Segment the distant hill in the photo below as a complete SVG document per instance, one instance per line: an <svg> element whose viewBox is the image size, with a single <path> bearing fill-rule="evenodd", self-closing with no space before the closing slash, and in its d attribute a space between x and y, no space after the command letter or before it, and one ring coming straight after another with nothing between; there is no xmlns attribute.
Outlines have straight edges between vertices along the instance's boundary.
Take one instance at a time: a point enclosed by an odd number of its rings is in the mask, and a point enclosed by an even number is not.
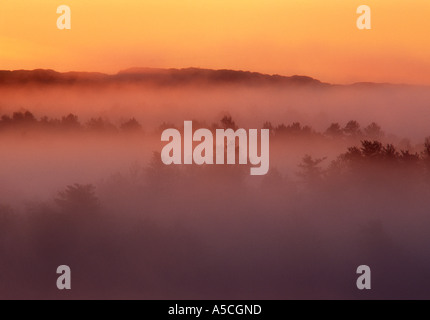
<svg viewBox="0 0 430 320"><path fill-rule="evenodd" d="M228 70L215 70L194 68L178 69L133 68L125 70L113 75L100 73L80 72L70 72L62 73L46 69L28 70L0 71L0 86L9 85L40 84L50 85L93 84L124 83L149 84L161 86L194 85L211 85L234 84L252 85L309 86L328 86L330 85L306 76L289 76L271 75L253 72Z"/></svg>
<svg viewBox="0 0 430 320"><path fill-rule="evenodd" d="M28 83L51 84L71 84L79 82L95 82L108 81L110 76L102 73L78 72L72 72L62 73L47 69L38 69L34 70L26 70L4 71L0 71L0 85L28 84Z"/></svg>

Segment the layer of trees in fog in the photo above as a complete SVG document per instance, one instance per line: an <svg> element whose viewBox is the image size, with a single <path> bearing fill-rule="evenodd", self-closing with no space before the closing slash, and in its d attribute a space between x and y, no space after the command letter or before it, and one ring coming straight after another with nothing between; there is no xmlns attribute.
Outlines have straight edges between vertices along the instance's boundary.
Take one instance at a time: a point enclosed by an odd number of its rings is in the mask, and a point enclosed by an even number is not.
<svg viewBox="0 0 430 320"><path fill-rule="evenodd" d="M62 131L116 132L139 131L143 131L142 125L133 117L116 125L107 119L102 117L92 118L82 124L77 115L71 113L58 119L45 116L38 118L30 111L13 112L11 116L6 114L0 116L0 133L5 131L26 130L40 130L47 131L51 130ZM265 122L262 127L270 130L272 137L293 136L323 136L329 138L378 139L383 138L385 134L380 126L374 122L363 128L357 121L351 120L343 126L338 123L333 123L323 132L318 132L308 125L303 125L299 122L294 122L288 125L282 124L275 125L270 122ZM230 128L236 130L238 126L231 116L226 115L221 118L220 123L213 123L209 126L213 131L217 128ZM159 130L176 126L173 124L164 123L159 126ZM195 121L194 127L205 127L204 123Z"/></svg>
<svg viewBox="0 0 430 320"><path fill-rule="evenodd" d="M124 122L118 127L113 124L108 120L101 118L103 117L93 118L83 124L80 122L78 116L71 114L62 117L61 119L51 118L44 116L38 119L30 111L26 111L22 112L15 112L11 115L2 115L0 119L0 130L15 130L24 129L28 130L35 129L50 130L54 129L63 130L85 130L90 131L113 132L121 130L124 131L133 131L142 130L141 126L135 118L132 118Z"/></svg>

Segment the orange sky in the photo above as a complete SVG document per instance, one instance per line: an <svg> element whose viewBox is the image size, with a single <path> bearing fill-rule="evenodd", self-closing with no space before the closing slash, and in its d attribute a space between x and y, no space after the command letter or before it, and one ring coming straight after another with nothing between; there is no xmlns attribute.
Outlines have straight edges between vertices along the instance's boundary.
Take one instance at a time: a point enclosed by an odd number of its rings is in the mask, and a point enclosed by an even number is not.
<svg viewBox="0 0 430 320"><path fill-rule="evenodd" d="M257 0L55 0L1 0L0 5L0 69L18 69L51 68L61 71L78 70L99 71L113 73L121 69L135 66L150 67L190 67L243 69L268 73L309 75L325 81L341 83L359 81L383 81L430 84L430 0ZM363 3L372 8L372 30L359 31L356 27L356 8ZM56 26L57 15L56 8L63 4L70 5L72 12L72 30L58 30Z"/></svg>

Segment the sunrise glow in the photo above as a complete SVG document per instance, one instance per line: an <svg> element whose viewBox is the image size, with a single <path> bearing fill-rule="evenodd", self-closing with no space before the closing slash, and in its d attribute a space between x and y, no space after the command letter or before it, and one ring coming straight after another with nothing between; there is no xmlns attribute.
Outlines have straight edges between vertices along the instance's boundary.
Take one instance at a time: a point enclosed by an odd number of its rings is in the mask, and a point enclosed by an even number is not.
<svg viewBox="0 0 430 320"><path fill-rule="evenodd" d="M96 0L91 1L77 0L47 0L43 1L28 0L24 1L1 1L0 6L0 69L21 69L50 68L62 71L76 70L114 73L121 69L134 66L155 67L190 67L239 69L288 75L295 74L305 74L329 82L345 83L359 81L374 81L430 84L430 44L427 40L430 27L430 2L426 0L402 1L381 0L367 2L372 10L372 30L358 30L356 26L356 9L363 1L320 0L241 0L237 1L217 0L143 0L127 0L115 2ZM58 30L56 26L56 8L63 4L69 5L72 13L72 30Z"/></svg>

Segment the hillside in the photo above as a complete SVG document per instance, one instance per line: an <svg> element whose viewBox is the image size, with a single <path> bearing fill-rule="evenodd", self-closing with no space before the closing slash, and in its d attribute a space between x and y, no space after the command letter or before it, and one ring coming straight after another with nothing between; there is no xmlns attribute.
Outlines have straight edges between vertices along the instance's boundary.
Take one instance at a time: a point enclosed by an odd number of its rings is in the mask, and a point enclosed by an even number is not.
<svg viewBox="0 0 430 320"><path fill-rule="evenodd" d="M253 72L228 70L217 70L193 68L181 69L134 68L121 71L114 75L100 73L80 72L70 72L62 73L52 70L45 69L29 70L0 71L0 85L9 85L40 84L51 85L56 84L60 85L81 84L126 83L149 84L166 86L173 85L213 85L232 84L255 85L321 86L325 86L329 85L310 77L304 76L289 76L271 75Z"/></svg>

